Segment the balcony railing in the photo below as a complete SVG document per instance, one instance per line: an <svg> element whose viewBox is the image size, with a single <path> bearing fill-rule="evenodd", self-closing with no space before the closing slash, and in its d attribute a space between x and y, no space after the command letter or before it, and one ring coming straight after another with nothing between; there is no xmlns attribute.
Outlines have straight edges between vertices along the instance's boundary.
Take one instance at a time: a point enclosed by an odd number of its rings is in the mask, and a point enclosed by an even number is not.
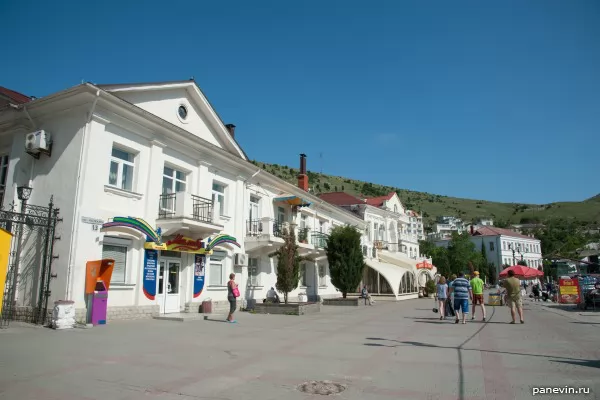
<svg viewBox="0 0 600 400"><path fill-rule="evenodd" d="M198 221L209 223L213 223L213 205L211 200L184 192L161 194L159 200L159 219L166 219L183 217L192 219Z"/></svg>
<svg viewBox="0 0 600 400"><path fill-rule="evenodd" d="M263 231L262 222L261 220L247 220L246 227L247 236L257 236L261 235Z"/></svg>
<svg viewBox="0 0 600 400"><path fill-rule="evenodd" d="M324 249L326 247L326 243L327 235L323 234L324 233L316 232L318 233L313 233L311 237L313 246L316 248L320 249Z"/></svg>
<svg viewBox="0 0 600 400"><path fill-rule="evenodd" d="M277 221L273 221L273 235L280 238L283 237L283 233L284 223L282 222Z"/></svg>

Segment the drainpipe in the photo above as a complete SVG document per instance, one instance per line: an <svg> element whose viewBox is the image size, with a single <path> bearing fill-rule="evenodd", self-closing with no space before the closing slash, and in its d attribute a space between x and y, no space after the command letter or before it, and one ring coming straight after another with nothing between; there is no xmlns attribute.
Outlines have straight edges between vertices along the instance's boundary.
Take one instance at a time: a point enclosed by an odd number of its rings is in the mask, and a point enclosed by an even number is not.
<svg viewBox="0 0 600 400"><path fill-rule="evenodd" d="M73 217L71 235L71 244L69 254L65 299L70 299L72 282L71 277L72 265L76 258L76 248L75 243L78 236L79 225L78 223L79 203L80 187L82 172L84 168L84 159L86 155L84 153L87 133L89 134L91 127L91 121L98 100L100 96L101 91L97 90L95 98L90 109L86 124L83 129L79 163L78 164L78 171L75 194L75 207Z"/></svg>
<svg viewBox="0 0 600 400"><path fill-rule="evenodd" d="M32 186L33 182L33 177L36 159L33 157L31 157L32 161L30 172L30 176L28 184L29 187L34 187ZM37 126L30 115L27 109L26 104L23 105L23 110L30 122L34 130L37 130Z"/></svg>

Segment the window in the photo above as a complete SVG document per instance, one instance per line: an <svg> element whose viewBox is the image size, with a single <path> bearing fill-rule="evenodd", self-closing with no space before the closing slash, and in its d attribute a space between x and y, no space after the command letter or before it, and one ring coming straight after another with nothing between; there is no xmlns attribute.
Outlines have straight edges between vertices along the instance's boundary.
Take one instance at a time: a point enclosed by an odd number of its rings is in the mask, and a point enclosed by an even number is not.
<svg viewBox="0 0 600 400"><path fill-rule="evenodd" d="M259 206L260 204L260 198L256 196L250 196L249 213L249 220L251 221L255 221L260 220Z"/></svg>
<svg viewBox="0 0 600 400"><path fill-rule="evenodd" d="M163 182L162 193L164 194L181 192L185 192L186 188L186 173L175 169L170 167L164 166L163 173Z"/></svg>
<svg viewBox="0 0 600 400"><path fill-rule="evenodd" d="M209 286L225 286L224 277L224 266L225 252L215 252L210 256L209 265Z"/></svg>
<svg viewBox="0 0 600 400"><path fill-rule="evenodd" d="M300 286L305 287L307 287L307 268L305 264L302 264L300 270Z"/></svg>
<svg viewBox="0 0 600 400"><path fill-rule="evenodd" d="M305 229L307 226L307 216L305 215L301 215L300 225L300 229Z"/></svg>
<svg viewBox="0 0 600 400"><path fill-rule="evenodd" d="M112 274L111 283L126 283L127 253L129 248L124 244L130 241L117 238L109 238L105 237L102 250L102 259L111 259L115 260Z"/></svg>
<svg viewBox="0 0 600 400"><path fill-rule="evenodd" d="M507 245L505 241L501 242L503 243L503 250L507 250Z"/></svg>
<svg viewBox="0 0 600 400"><path fill-rule="evenodd" d="M319 282L319 286L321 287L325 287L327 286L326 277L326 266L324 265L320 265L318 266ZM366 248L366 246L363 247Z"/></svg>
<svg viewBox="0 0 600 400"><path fill-rule="evenodd" d="M131 191L133 187L133 174L135 155L126 151L113 147L111 156L111 160L109 178L109 185L125 190Z"/></svg>
<svg viewBox="0 0 600 400"><path fill-rule="evenodd" d="M489 242L489 247L490 251L494 251L495 248L494 243L495 242Z"/></svg>
<svg viewBox="0 0 600 400"><path fill-rule="evenodd" d="M5 193L6 184L8 169L8 162L9 160L8 155L2 155L4 156L0 156L0 207L2 206Z"/></svg>
<svg viewBox="0 0 600 400"><path fill-rule="evenodd" d="M178 108L178 114L181 119L184 120L187 118L188 112L187 108L183 105L180 105Z"/></svg>
<svg viewBox="0 0 600 400"><path fill-rule="evenodd" d="M216 213L221 216L225 215L226 210L225 207L225 185L213 181L212 196L212 203Z"/></svg>
<svg viewBox="0 0 600 400"><path fill-rule="evenodd" d="M248 261L248 265L249 285L252 286L260 286L259 273L259 267L258 258L249 258Z"/></svg>
<svg viewBox="0 0 600 400"><path fill-rule="evenodd" d="M398 207L395 203L394 208L394 212L397 213L398 213Z"/></svg>

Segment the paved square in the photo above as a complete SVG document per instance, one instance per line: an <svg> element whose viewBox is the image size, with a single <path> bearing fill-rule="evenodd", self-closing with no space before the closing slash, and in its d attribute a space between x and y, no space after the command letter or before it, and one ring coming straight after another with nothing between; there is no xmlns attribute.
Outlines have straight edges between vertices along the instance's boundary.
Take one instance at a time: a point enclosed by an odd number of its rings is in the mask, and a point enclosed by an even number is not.
<svg viewBox="0 0 600 400"><path fill-rule="evenodd" d="M58 331L18 324L0 332L0 399L21 400L127 400L150 399L181 400L204 399L290 399L327 398L300 392L297 387L303 382L326 380L342 384L347 388L336 397L343 399L530 399L533 386L560 386L590 387L590 395L537 395L549 399L596 399L600 390L600 314L581 315L530 303L526 307L526 324L508 325L509 316L507 307L488 307L488 323L479 321L456 325L449 321L440 322L431 310L433 300L420 299L400 302L379 302L373 307L325 307L321 313L309 316L237 314L238 324L210 321L173 322L152 320L115 322L103 327Z"/></svg>

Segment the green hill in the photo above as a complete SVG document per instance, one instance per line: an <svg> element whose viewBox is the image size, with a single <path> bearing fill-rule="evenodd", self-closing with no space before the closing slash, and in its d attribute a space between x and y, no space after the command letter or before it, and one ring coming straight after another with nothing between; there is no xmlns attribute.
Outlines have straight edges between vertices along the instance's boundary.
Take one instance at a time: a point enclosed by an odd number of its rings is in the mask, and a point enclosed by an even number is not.
<svg viewBox="0 0 600 400"><path fill-rule="evenodd" d="M310 186L314 194L337 191L343 191L358 196L377 196L384 195L392 191L396 191L404 205L408 208L422 213L427 222L432 222L437 216L446 215L458 216L467 222L480 217L493 217L496 226L504 226L511 223L540 222L562 218L580 221L585 225L600 224L600 194L582 202L560 202L541 205L513 203L504 203L451 197L381 185L338 176L334 176L308 171ZM290 167L253 161L254 164L279 177L296 185L298 169Z"/></svg>

